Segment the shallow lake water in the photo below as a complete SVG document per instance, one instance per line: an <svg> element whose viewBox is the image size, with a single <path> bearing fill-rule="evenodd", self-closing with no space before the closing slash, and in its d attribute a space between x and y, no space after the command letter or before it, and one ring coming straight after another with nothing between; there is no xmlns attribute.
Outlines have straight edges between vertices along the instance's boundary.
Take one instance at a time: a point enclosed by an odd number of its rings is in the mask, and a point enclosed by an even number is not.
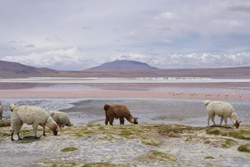
<svg viewBox="0 0 250 167"><path fill-rule="evenodd" d="M207 126L207 115L203 99L171 99L139 98L75 98L65 98L35 99L11 98L9 99L1 99L1 101L4 106L4 111L3 115L6 119L10 117L10 112L8 108L9 104L14 102L20 105L33 105L40 106L44 108L48 111L53 110L59 110L68 113L73 124L83 124L95 123L104 124L105 115L103 107L106 104L119 104L127 106L130 110L132 115L139 118L139 123L146 123L150 124L155 123L172 123L188 125L193 126ZM239 118L243 124L250 124L250 105L249 101L239 100L223 100L233 105L237 112ZM215 116L215 122L219 125L219 118ZM119 120L115 119L114 124L120 124ZM227 123L232 124L231 120L229 118ZM129 124L129 122L125 120L125 124ZM212 122L209 123L212 125Z"/></svg>

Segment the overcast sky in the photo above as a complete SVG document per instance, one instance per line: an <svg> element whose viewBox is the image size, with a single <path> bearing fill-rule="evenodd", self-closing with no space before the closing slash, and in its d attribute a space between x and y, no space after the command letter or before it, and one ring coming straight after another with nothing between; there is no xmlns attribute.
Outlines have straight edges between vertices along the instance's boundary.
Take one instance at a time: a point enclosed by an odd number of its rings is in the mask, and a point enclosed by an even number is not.
<svg viewBox="0 0 250 167"><path fill-rule="evenodd" d="M99 65L106 62L117 60L134 60L146 63L157 68L164 68L231 67L250 66L250 1L246 0L0 0L0 60L19 62L20 63L37 67L46 67L59 70L82 70Z"/></svg>

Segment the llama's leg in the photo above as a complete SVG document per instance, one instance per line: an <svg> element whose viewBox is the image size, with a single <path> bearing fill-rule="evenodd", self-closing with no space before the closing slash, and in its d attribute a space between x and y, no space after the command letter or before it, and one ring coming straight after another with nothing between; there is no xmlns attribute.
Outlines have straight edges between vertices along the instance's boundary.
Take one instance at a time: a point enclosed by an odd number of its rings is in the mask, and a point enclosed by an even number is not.
<svg viewBox="0 0 250 167"><path fill-rule="evenodd" d="M14 131L12 131L11 134L11 141L15 141L13 137L14 135ZM22 140L22 138L20 138L19 132L17 133L18 139L18 140Z"/></svg>
<svg viewBox="0 0 250 167"><path fill-rule="evenodd" d="M22 139L19 134L19 132L17 133L18 139L18 140L22 140Z"/></svg>
<svg viewBox="0 0 250 167"><path fill-rule="evenodd" d="M20 136L20 130L21 129L17 130L17 134L18 140L22 140L22 138ZM11 133L11 141L14 141L13 137L14 131Z"/></svg>
<svg viewBox="0 0 250 167"><path fill-rule="evenodd" d="M216 124L214 120L215 116L215 115L215 114L211 116L211 119L214 124L215 126Z"/></svg>
<svg viewBox="0 0 250 167"><path fill-rule="evenodd" d="M109 120L108 116L106 116L105 123L105 125L108 125Z"/></svg>
<svg viewBox="0 0 250 167"><path fill-rule="evenodd" d="M13 124L14 125L12 122L10 129L11 135L11 141L15 141L14 138L14 134L15 130L13 130L17 128L14 128Z"/></svg>
<svg viewBox="0 0 250 167"><path fill-rule="evenodd" d="M227 125L227 117L224 117L225 127L229 127Z"/></svg>
<svg viewBox="0 0 250 167"><path fill-rule="evenodd" d="M120 120L120 124L124 125L124 117L121 117Z"/></svg>
<svg viewBox="0 0 250 167"><path fill-rule="evenodd" d="M220 127L222 124L223 120L223 116L221 116L220 123Z"/></svg>
<svg viewBox="0 0 250 167"><path fill-rule="evenodd" d="M114 117L109 117L109 124L112 125L113 125Z"/></svg>
<svg viewBox="0 0 250 167"><path fill-rule="evenodd" d="M18 140L22 140L22 139L19 134L20 132L20 130L23 124L23 122L20 122L20 126L17 128L17 132Z"/></svg>
<svg viewBox="0 0 250 167"><path fill-rule="evenodd" d="M207 118L208 124L208 128L210 125L210 119L211 119L215 126L214 117L216 116L213 114L208 114L208 120Z"/></svg>
<svg viewBox="0 0 250 167"><path fill-rule="evenodd" d="M18 137L18 140L22 140L22 137L21 139L19 133L21 128L23 124L22 122L19 122L19 124L12 124L11 127L11 141L15 141L13 137L14 136L14 132L16 132Z"/></svg>
<svg viewBox="0 0 250 167"><path fill-rule="evenodd" d="M33 127L35 138L38 139L37 134L38 124L37 123L33 123L32 127L33 125Z"/></svg>
<svg viewBox="0 0 250 167"><path fill-rule="evenodd" d="M45 131L45 124L42 125L43 129L43 135L46 136Z"/></svg>
<svg viewBox="0 0 250 167"><path fill-rule="evenodd" d="M210 125L210 116L208 116L207 122L208 124L208 128Z"/></svg>
<svg viewBox="0 0 250 167"><path fill-rule="evenodd" d="M13 137L14 135L14 130L11 130L11 141L15 141Z"/></svg>

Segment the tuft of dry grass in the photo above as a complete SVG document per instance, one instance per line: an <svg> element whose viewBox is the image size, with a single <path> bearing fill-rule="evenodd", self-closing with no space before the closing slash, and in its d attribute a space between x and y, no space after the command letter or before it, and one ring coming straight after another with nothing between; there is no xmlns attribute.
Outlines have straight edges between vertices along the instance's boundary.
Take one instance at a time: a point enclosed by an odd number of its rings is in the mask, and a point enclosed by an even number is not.
<svg viewBox="0 0 250 167"><path fill-rule="evenodd" d="M11 125L11 120L0 120L0 127L6 127Z"/></svg>
<svg viewBox="0 0 250 167"><path fill-rule="evenodd" d="M44 161L40 161L37 163L42 164L46 166L55 167L79 167L77 166L86 167L131 167L131 165L116 164L112 164L107 162L98 162L85 164L84 162L80 163L78 162L64 161L47 160L42 160ZM83 164L85 165L82 165Z"/></svg>
<svg viewBox="0 0 250 167"><path fill-rule="evenodd" d="M48 160L44 160L42 161L38 161L38 164L42 164L42 166L57 167L75 167L80 165L74 162L68 161L62 161Z"/></svg>

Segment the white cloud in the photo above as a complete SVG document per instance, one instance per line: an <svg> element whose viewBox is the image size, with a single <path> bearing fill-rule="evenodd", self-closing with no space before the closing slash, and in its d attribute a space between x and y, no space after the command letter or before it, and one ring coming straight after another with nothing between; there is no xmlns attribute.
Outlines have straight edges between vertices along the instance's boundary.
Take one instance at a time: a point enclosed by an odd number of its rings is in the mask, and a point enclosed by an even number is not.
<svg viewBox="0 0 250 167"><path fill-rule="evenodd" d="M158 16L154 17L158 20L176 20L177 18L178 17L174 16L174 14L170 12L165 12L163 13L162 13Z"/></svg>
<svg viewBox="0 0 250 167"><path fill-rule="evenodd" d="M217 54L202 53L200 54L196 53L186 54L173 54L169 56L169 57L164 60L165 64L161 66L167 68L211 68L232 67L243 67L250 66L250 52L241 52L243 53L231 54L221 54L223 55Z"/></svg>
<svg viewBox="0 0 250 167"><path fill-rule="evenodd" d="M66 49L52 50L44 52L37 53L35 52L27 55L11 56L7 56L1 59L1 60L17 62L28 65L36 67L45 67L60 70L82 70L90 68L96 66L100 65L106 62L118 60L131 60L143 62L155 67L164 69L175 68L210 68L233 67L243 67L250 66L250 52L244 52L233 54L221 54L201 53L179 54L173 54L165 55L165 57L160 56L152 50L144 53L131 53L122 51L118 54L111 55L113 54L104 55L97 57L93 57L85 53L81 52L75 47L74 48Z"/></svg>
<svg viewBox="0 0 250 167"><path fill-rule="evenodd" d="M85 69L86 66L90 66L88 64L91 59L86 56L85 53L81 53L76 47L68 49L62 50L64 49L45 51L47 52L38 52L40 53L34 52L27 55L11 56L9 56L3 57L2 60L16 62L36 67L44 67L51 68L59 70L66 70L72 68L70 69L77 70L81 70Z"/></svg>

